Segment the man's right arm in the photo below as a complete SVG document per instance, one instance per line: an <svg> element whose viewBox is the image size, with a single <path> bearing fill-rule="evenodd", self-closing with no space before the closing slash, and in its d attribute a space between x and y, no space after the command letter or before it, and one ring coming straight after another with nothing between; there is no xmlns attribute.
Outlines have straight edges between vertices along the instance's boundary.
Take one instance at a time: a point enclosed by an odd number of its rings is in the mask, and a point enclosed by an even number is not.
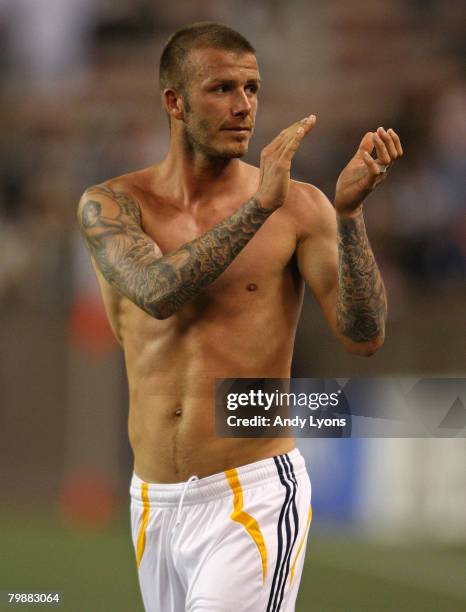
<svg viewBox="0 0 466 612"><path fill-rule="evenodd" d="M291 161L303 137L314 126L315 118L308 118L285 129L262 151L259 189L253 197L230 216L201 236L164 256L154 241L143 231L138 203L129 194L107 186L98 186L88 189L81 199L78 210L78 222L94 261L106 280L129 299L153 317L159 319L167 318L219 277L252 238L270 215L285 202L289 186Z"/></svg>
<svg viewBox="0 0 466 612"><path fill-rule="evenodd" d="M107 281L146 312L157 319L164 319L170 316L212 282L223 272L259 229L274 209L263 209L257 200L253 197L228 218L224 220L200 237L163 256L158 246L142 229L138 204L127 193L99 185L86 191L79 205L78 221L93 259Z"/></svg>

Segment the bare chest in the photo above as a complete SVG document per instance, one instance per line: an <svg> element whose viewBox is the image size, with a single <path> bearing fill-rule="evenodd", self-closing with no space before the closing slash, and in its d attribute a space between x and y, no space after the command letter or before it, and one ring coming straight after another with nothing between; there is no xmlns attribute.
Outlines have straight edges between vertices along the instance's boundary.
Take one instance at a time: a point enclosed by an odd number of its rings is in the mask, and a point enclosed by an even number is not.
<svg viewBox="0 0 466 612"><path fill-rule="evenodd" d="M290 266L296 246L296 231L292 220L284 211L280 210L272 214L222 275L206 290L207 294L218 291L244 289L253 291L258 287L278 279ZM144 230L157 244L164 255L181 247L185 244L204 235L211 230L219 223L230 216L238 209L238 205L232 204L216 208L212 207L197 213L144 208L142 216Z"/></svg>

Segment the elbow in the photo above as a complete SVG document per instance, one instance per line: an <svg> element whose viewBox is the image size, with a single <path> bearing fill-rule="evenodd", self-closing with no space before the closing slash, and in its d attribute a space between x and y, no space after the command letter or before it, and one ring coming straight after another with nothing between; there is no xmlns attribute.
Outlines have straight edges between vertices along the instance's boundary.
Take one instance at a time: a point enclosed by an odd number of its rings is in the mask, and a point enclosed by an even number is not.
<svg viewBox="0 0 466 612"><path fill-rule="evenodd" d="M339 335L342 342L345 348L349 353L365 357L373 356L381 347L384 343L385 337L385 312L380 316L376 316L372 313L357 313L353 317L337 318Z"/></svg>
<svg viewBox="0 0 466 612"><path fill-rule="evenodd" d="M137 305L152 317L158 320L165 320L176 314L185 302L177 296L167 292L166 294L153 294L144 299L136 301Z"/></svg>
<svg viewBox="0 0 466 612"><path fill-rule="evenodd" d="M358 356L365 357L371 357L383 346L385 337L383 333L373 338L364 341L360 341L356 342L346 338L344 342L346 350L350 353Z"/></svg>
<svg viewBox="0 0 466 612"><path fill-rule="evenodd" d="M351 353L363 357L370 357L374 355L379 349L383 343L372 342L368 342L356 348L351 350Z"/></svg>
<svg viewBox="0 0 466 612"><path fill-rule="evenodd" d="M148 313L154 318L158 320L165 320L169 318L170 318L171 314L167 314L152 311Z"/></svg>
<svg viewBox="0 0 466 612"><path fill-rule="evenodd" d="M158 301L151 304L147 307L143 309L154 318L158 320L165 320L169 318L177 312L177 307L172 303L168 303L164 301Z"/></svg>

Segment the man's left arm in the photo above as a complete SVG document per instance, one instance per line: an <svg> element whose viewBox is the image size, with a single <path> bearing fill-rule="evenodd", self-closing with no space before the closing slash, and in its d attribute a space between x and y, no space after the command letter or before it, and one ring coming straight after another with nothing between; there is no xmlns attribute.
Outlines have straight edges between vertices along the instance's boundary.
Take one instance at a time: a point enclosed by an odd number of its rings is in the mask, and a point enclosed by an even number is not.
<svg viewBox="0 0 466 612"><path fill-rule="evenodd" d="M385 178L394 161L403 154L399 138L393 130L379 128L376 133L370 132L365 135L355 155L341 173L337 183L334 209L322 193L315 189L314 200L313 227L309 227L309 235L299 243L297 251L298 263L301 274L312 290L335 334L351 353L370 356L383 344L387 306L384 285L366 234L362 209L363 201ZM374 160L370 153L375 149L377 156Z"/></svg>

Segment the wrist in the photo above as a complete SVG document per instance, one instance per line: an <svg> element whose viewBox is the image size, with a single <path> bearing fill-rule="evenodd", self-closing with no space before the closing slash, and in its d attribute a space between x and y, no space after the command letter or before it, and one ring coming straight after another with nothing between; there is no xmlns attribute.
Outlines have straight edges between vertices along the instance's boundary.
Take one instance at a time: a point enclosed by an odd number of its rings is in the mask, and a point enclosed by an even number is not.
<svg viewBox="0 0 466 612"><path fill-rule="evenodd" d="M269 214L275 211L279 206L274 205L274 203L265 196L258 193L253 196L253 200L255 201L255 205L259 212L263 212Z"/></svg>
<svg viewBox="0 0 466 612"><path fill-rule="evenodd" d="M355 208L350 210L339 211L337 208L336 211L337 217L341 219L355 219L363 215L363 208L362 203Z"/></svg>

